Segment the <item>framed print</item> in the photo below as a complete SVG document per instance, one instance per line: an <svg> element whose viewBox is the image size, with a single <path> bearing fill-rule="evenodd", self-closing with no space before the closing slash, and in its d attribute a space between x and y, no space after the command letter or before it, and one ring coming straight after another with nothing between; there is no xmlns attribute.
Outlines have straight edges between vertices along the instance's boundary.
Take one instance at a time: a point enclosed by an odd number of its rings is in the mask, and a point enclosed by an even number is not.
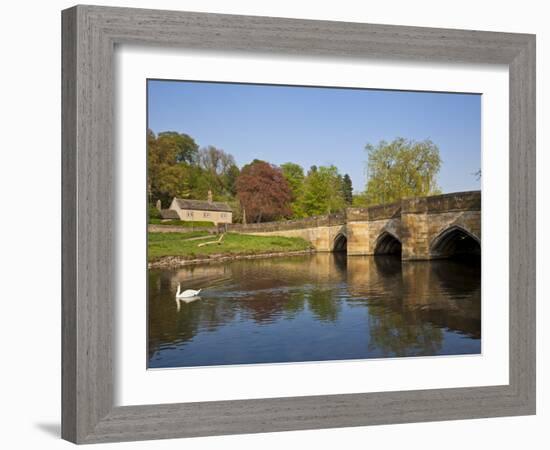
<svg viewBox="0 0 550 450"><path fill-rule="evenodd" d="M217 435L530 414L535 414L535 44L533 35L86 6L63 10L63 343L62 436L80 443Z"/></svg>

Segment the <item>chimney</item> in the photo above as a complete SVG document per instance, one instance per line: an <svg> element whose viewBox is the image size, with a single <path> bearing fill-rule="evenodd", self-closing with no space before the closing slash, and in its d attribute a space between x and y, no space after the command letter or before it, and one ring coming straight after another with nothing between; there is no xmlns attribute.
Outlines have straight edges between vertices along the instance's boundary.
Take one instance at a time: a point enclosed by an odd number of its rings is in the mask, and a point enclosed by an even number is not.
<svg viewBox="0 0 550 450"><path fill-rule="evenodd" d="M208 203L212 203L213 201L212 195L212 191L210 190L208 190Z"/></svg>

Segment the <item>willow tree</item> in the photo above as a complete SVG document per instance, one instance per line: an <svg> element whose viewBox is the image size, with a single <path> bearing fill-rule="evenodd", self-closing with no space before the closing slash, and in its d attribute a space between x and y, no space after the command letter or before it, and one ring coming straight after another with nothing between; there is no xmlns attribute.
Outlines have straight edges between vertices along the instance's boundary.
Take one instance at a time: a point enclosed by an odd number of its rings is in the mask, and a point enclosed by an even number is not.
<svg viewBox="0 0 550 450"><path fill-rule="evenodd" d="M418 142L402 138L398 138L391 142L382 141L377 145L367 144L365 148L368 154L367 169L367 181L365 193L366 200L369 205L389 203L407 197L435 195L441 192L437 184L437 176L442 163L437 145L428 140Z"/></svg>

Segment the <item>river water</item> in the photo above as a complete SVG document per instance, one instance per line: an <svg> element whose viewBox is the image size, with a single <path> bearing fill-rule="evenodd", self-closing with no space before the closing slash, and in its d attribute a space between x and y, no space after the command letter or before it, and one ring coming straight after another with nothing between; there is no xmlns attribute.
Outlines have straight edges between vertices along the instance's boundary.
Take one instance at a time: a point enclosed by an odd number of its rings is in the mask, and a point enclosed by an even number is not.
<svg viewBox="0 0 550 450"><path fill-rule="evenodd" d="M394 256L348 256L344 253L334 253L266 259L242 260L185 267L177 270L149 270L148 299L148 368L357 359L390 357L477 354L481 347L481 270L479 260L448 260L405 262ZM185 289L203 289L199 297L188 303L174 299L178 283Z"/></svg>

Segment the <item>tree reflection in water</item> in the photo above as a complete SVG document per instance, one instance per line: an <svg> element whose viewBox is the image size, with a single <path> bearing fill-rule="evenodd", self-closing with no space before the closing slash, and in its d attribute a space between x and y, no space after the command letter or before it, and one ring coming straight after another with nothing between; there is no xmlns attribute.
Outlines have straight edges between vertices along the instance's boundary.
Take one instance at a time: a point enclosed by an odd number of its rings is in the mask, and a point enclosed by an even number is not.
<svg viewBox="0 0 550 450"><path fill-rule="evenodd" d="M195 266L173 271L149 270L148 349L149 367L158 367L347 359L379 357L474 353L480 352L480 261L459 262L447 260L425 262L402 262L393 256L348 256L343 253L282 258L234 261L229 263ZM203 288L200 300L177 307L174 297L178 281L186 289Z"/></svg>

